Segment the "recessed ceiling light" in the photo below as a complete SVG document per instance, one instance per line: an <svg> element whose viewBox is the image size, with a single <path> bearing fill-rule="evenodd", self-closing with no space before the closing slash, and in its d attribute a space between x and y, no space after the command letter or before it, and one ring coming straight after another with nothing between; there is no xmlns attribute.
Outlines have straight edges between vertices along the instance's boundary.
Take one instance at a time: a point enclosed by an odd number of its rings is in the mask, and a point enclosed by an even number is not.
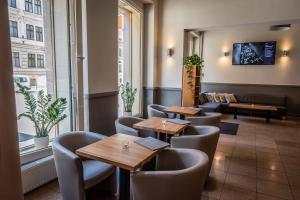
<svg viewBox="0 0 300 200"><path fill-rule="evenodd" d="M280 25L276 25L270 26L270 30L273 31L285 31L290 29L291 28L291 24L282 24Z"/></svg>

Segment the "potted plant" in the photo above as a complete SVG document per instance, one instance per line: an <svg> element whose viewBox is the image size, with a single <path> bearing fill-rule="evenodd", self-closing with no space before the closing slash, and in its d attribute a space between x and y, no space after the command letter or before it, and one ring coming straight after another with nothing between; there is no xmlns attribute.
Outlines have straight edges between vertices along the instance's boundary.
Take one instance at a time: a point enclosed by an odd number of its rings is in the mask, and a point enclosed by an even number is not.
<svg viewBox="0 0 300 200"><path fill-rule="evenodd" d="M125 82L127 83L124 86L123 84L120 86L121 90L121 97L123 102L124 110L124 115L127 116L132 116L132 108L134 103L136 92L137 94L137 88L135 88L133 89L129 82Z"/></svg>
<svg viewBox="0 0 300 200"><path fill-rule="evenodd" d="M27 118L33 122L35 128L36 134L34 137L34 143L36 148L46 148L49 144L49 134L53 127L68 116L64 112L67 107L67 102L66 98L58 98L52 102L52 95L50 94L46 95L43 90L38 91L36 98L33 94L32 95L29 88L18 83L17 83L20 93L24 96L25 106L26 111L18 115L18 119L21 119L23 117Z"/></svg>
<svg viewBox="0 0 300 200"><path fill-rule="evenodd" d="M201 71L201 75L203 76L202 69L204 66L203 62L204 63L203 59L201 59L199 55L195 54L191 55L193 56L189 56L185 58L184 62L184 66L186 70L187 74L188 81L187 84L189 85L190 89L193 89L193 77L192 73L193 71L193 67L195 67Z"/></svg>

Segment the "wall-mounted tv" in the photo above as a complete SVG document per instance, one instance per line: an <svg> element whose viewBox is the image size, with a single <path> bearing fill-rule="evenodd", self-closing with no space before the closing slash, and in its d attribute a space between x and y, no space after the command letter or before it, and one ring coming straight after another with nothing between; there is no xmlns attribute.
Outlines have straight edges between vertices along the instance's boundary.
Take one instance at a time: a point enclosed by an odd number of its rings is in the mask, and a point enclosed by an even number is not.
<svg viewBox="0 0 300 200"><path fill-rule="evenodd" d="M276 41L271 41L269 42L261 42L241 43L235 43L233 44L232 63L234 65L274 65L275 63L276 47Z"/></svg>

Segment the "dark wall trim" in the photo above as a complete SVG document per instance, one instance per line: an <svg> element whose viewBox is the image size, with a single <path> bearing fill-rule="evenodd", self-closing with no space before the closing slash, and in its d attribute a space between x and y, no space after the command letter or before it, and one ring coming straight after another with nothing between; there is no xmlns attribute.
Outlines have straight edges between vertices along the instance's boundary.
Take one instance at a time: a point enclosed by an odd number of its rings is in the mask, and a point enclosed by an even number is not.
<svg viewBox="0 0 300 200"><path fill-rule="evenodd" d="M112 92L107 92L99 93L89 94L85 96L89 99L91 99L105 97L118 95L119 91L110 91Z"/></svg>
<svg viewBox="0 0 300 200"><path fill-rule="evenodd" d="M271 87L291 87L300 88L300 84L299 86L297 85L280 85L264 84L255 84L239 83L226 83L210 82L203 82L200 84L206 84L221 85L233 85L248 86L256 86Z"/></svg>

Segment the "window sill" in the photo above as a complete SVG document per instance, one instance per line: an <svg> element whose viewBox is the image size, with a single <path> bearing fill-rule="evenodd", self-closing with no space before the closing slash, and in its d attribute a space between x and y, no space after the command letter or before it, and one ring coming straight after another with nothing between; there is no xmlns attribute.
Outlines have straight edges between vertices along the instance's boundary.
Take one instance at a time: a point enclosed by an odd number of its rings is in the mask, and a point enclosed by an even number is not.
<svg viewBox="0 0 300 200"><path fill-rule="evenodd" d="M34 147L34 145L29 146L25 149L21 150L20 148L20 161L21 165L23 165L30 162L43 158L49 156L53 154L52 151L52 144L51 142L47 148L38 149Z"/></svg>

